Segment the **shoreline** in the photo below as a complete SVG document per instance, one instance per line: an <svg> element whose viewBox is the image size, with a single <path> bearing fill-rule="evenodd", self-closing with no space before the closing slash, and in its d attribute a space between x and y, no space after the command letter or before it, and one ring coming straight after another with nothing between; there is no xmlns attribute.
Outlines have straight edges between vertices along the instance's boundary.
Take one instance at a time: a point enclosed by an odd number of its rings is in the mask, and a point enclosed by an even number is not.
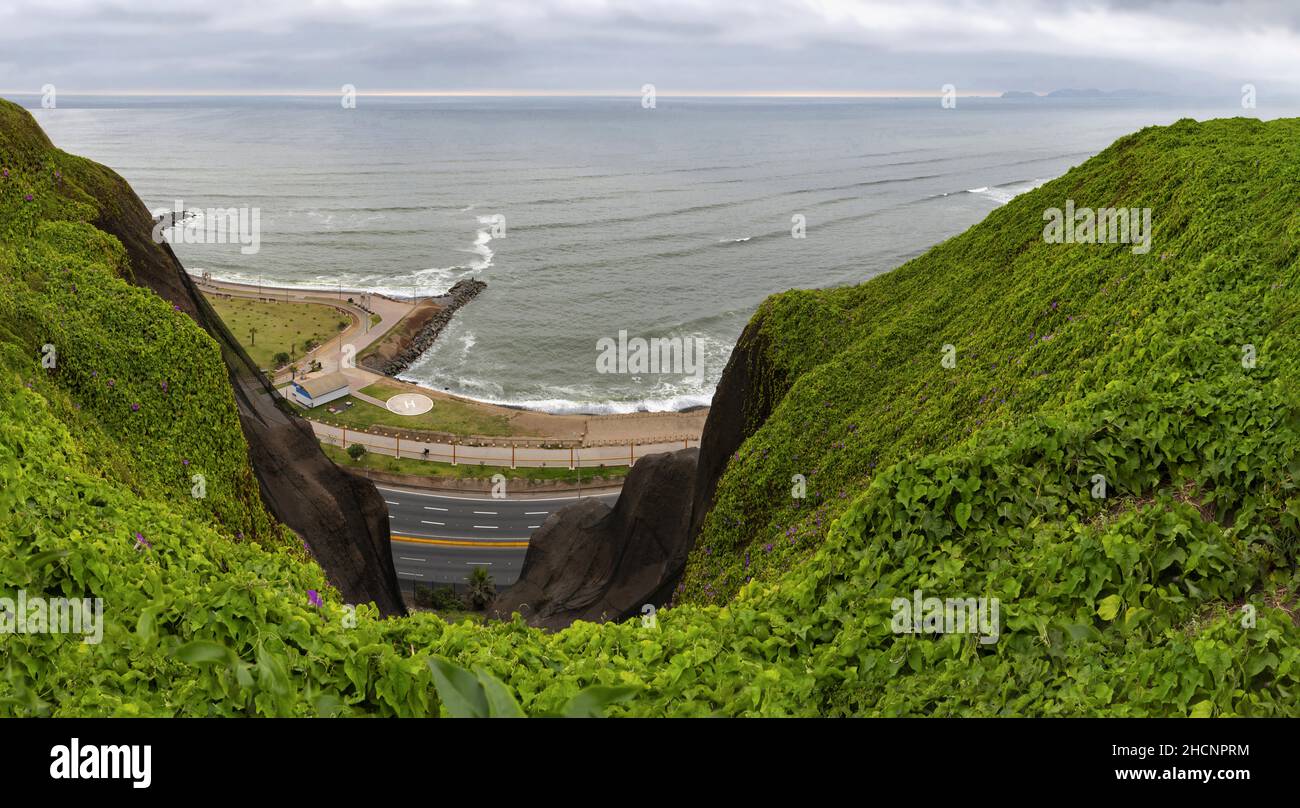
<svg viewBox="0 0 1300 808"><path fill-rule="evenodd" d="M659 411L641 410L623 413L554 413L512 404L501 404L467 397L383 373L364 366L360 359L365 350L386 340L402 322L406 314L418 309L421 301L438 302L446 300L446 294L403 301L388 295L338 287L333 290L230 281L189 273L192 280L203 294L224 294L276 302L313 303L351 308L383 319L371 329L362 317L353 312L358 322L300 359L319 358L325 365L317 374L303 374L300 378L342 370L357 390L379 382L438 400L455 401L486 413L504 414L523 442L552 440L572 442L588 446L657 443L686 434L698 440L710 407L697 404L679 410ZM359 335L366 343L357 347L358 361L354 367L341 368L331 354L347 339L356 341ZM466 436L483 437L489 441L509 441L501 436ZM367 300L370 309L354 302L359 298Z"/></svg>

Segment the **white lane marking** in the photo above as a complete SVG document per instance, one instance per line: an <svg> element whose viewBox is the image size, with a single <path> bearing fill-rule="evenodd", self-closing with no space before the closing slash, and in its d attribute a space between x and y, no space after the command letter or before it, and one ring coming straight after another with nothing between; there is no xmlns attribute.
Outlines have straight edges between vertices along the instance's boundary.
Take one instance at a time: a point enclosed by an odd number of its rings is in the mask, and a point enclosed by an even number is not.
<svg viewBox="0 0 1300 808"><path fill-rule="evenodd" d="M388 518L393 519L395 519L395 516L391 514L390 513Z"/></svg>
<svg viewBox="0 0 1300 808"><path fill-rule="evenodd" d="M399 575L411 577L418 577L423 578L424 576L422 573L398 572Z"/></svg>
<svg viewBox="0 0 1300 808"><path fill-rule="evenodd" d="M400 505L400 503L398 502L385 500L386 504L391 505Z"/></svg>
<svg viewBox="0 0 1300 808"><path fill-rule="evenodd" d="M498 526L492 525L473 525L472 527L476 529L498 529Z"/></svg>
<svg viewBox="0 0 1300 808"><path fill-rule="evenodd" d="M529 528L527 529L539 529L541 525L531 525L527 527Z"/></svg>
<svg viewBox="0 0 1300 808"><path fill-rule="evenodd" d="M484 511L473 511L473 514L478 515L497 515L497 512L493 511L494 512Z"/></svg>
<svg viewBox="0 0 1300 808"><path fill-rule="evenodd" d="M466 562L467 565L482 565L491 566L493 562Z"/></svg>
<svg viewBox="0 0 1300 808"><path fill-rule="evenodd" d="M421 524L425 524L439 526L445 526L445 522L421 520Z"/></svg>
<svg viewBox="0 0 1300 808"><path fill-rule="evenodd" d="M424 506L424 509L429 510L440 511L445 512L449 509L445 508L432 506Z"/></svg>
<svg viewBox="0 0 1300 808"><path fill-rule="evenodd" d="M546 515L550 512L544 511L540 512L525 512L524 516L525 515Z"/></svg>
<svg viewBox="0 0 1300 808"><path fill-rule="evenodd" d="M571 496L544 498L521 497L517 498L478 498L443 495L420 491L405 489L395 489L376 485L377 490L449 500L480 502L500 502L504 501L523 502L545 502L562 501L589 498L600 498L617 497L620 492L616 491L598 494L583 494Z"/></svg>
<svg viewBox="0 0 1300 808"><path fill-rule="evenodd" d="M418 558L399 556L398 558L401 560L417 562L424 563L428 560L423 558Z"/></svg>

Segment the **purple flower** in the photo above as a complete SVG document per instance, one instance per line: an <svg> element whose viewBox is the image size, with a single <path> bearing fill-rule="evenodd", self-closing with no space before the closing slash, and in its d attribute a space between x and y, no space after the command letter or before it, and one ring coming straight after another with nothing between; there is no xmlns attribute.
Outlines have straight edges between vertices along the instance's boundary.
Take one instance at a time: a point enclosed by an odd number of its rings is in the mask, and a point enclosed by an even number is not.
<svg viewBox="0 0 1300 808"><path fill-rule="evenodd" d="M3 176L6 178L10 177L9 176L9 171L7 168L3 170Z"/></svg>
<svg viewBox="0 0 1300 808"><path fill-rule="evenodd" d="M33 200L33 195L29 193L25 195L25 201L28 202L32 202Z"/></svg>
<svg viewBox="0 0 1300 808"><path fill-rule="evenodd" d="M115 386L115 380L111 378L109 378L107 383L109 387L111 387Z"/></svg>
<svg viewBox="0 0 1300 808"><path fill-rule="evenodd" d="M182 458L182 462L183 466L188 467L190 461L186 458Z"/></svg>
<svg viewBox="0 0 1300 808"><path fill-rule="evenodd" d="M134 412L138 412L140 408L140 404L138 403L132 403L131 406L131 410Z"/></svg>
<svg viewBox="0 0 1300 808"><path fill-rule="evenodd" d="M308 595L311 605L319 608L322 604L321 598L316 590L308 590Z"/></svg>
<svg viewBox="0 0 1300 808"><path fill-rule="evenodd" d="M140 532L136 532L134 536L137 550L146 549L151 549L152 545Z"/></svg>
<svg viewBox="0 0 1300 808"><path fill-rule="evenodd" d="M162 381L161 384L161 388L164 392L168 390L168 382L166 381Z"/></svg>

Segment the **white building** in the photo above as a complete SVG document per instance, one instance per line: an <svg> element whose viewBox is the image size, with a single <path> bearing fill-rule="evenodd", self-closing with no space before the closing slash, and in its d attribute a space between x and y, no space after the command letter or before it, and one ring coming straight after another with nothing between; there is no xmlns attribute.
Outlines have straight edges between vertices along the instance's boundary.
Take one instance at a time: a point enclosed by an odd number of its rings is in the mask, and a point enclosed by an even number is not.
<svg viewBox="0 0 1300 808"><path fill-rule="evenodd" d="M348 395L350 391L348 379L341 373L335 372L310 379L299 380L292 383L289 389L290 397L307 408L312 408Z"/></svg>

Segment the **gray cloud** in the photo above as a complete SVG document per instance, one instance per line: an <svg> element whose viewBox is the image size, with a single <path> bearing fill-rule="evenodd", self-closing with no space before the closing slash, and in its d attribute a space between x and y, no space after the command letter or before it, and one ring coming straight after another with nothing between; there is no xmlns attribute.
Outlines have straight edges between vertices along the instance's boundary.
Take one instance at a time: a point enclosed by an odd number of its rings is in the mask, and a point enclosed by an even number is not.
<svg viewBox="0 0 1300 808"><path fill-rule="evenodd" d="M107 0L71 0L54 13L33 0L11 0L0 12L0 90L36 92L45 83L57 84L61 93L124 91L335 91L346 82L366 91L466 91L485 90L634 92L650 81L663 93L723 91L932 92L947 82L969 92L1085 86L1144 89L1179 94L1235 92L1245 81L1288 94L1300 88L1300 10L1293 2L1189 0L1084 3L1062 0L910 0L901 3L860 0L739 0L632 2L626 0L352 1L234 0L192 12L171 0L142 0L128 5Z"/></svg>

